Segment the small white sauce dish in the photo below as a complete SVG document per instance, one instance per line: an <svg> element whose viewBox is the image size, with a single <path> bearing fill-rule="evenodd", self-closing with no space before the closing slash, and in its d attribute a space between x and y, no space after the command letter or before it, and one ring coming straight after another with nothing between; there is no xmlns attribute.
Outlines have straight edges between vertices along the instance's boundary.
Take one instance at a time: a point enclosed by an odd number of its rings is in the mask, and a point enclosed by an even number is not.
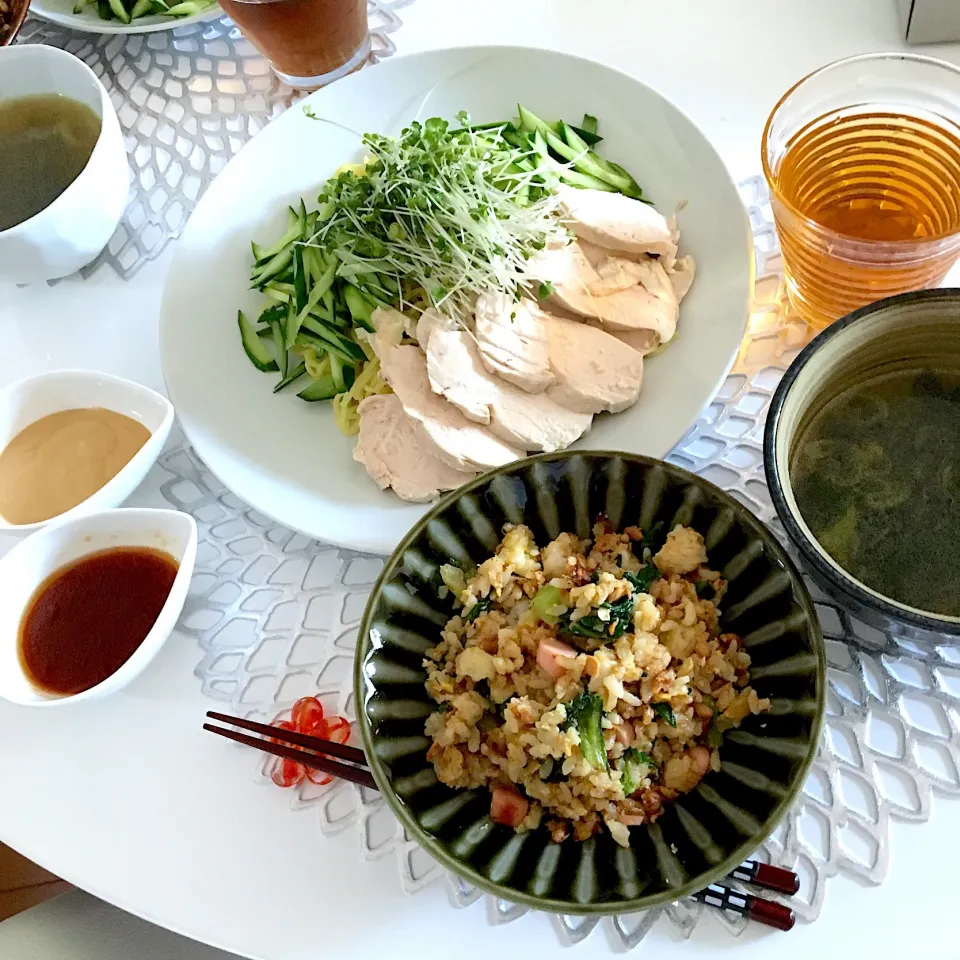
<svg viewBox="0 0 960 960"><path fill-rule="evenodd" d="M54 371L19 380L0 391L0 452L26 427L45 416L69 409L104 408L139 421L152 435L127 464L99 490L73 508L49 520L20 524L9 523L0 515L0 533L30 533L48 524L118 506L126 500L140 484L156 461L167 439L174 420L174 408L166 398L151 389L115 376L89 371Z"/></svg>
<svg viewBox="0 0 960 960"><path fill-rule="evenodd" d="M101 130L89 160L75 180L45 209L14 226L0 232L0 281L28 283L68 276L93 260L106 245L118 225L127 204L130 176L125 147L117 115L105 87L86 63L60 48L36 44L21 44L0 49L0 99L42 94L59 94L81 102L92 109L101 119Z"/></svg>
<svg viewBox="0 0 960 960"><path fill-rule="evenodd" d="M35 707L52 707L106 696L126 686L148 666L173 631L187 595L195 563L197 546L197 527L192 517L182 512L167 510L124 508L92 514L53 524L18 544L0 560L0 581L3 585L3 602L0 606L0 698L21 705ZM148 547L166 552L178 563L179 569L163 607L151 630L133 654L117 671L97 685L72 696L55 697L36 689L25 673L19 658L19 634L21 622L37 589L51 575L63 567L89 554L116 547Z"/></svg>

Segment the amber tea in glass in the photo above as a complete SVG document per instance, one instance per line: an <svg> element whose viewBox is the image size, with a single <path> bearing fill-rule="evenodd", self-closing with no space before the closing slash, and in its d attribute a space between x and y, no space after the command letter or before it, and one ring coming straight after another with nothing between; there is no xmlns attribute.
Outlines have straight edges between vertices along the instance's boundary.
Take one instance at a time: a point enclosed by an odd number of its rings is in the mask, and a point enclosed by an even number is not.
<svg viewBox="0 0 960 960"><path fill-rule="evenodd" d="M855 57L821 69L794 86L777 105L764 132L763 161L780 241L790 301L802 318L818 328L863 305L894 294L939 285L960 254L960 69L930 58L901 54Z"/></svg>
<svg viewBox="0 0 960 960"><path fill-rule="evenodd" d="M360 67L368 56L370 49L366 0L221 0L222 9L232 18L246 38L269 60L274 71L286 84L300 89L312 89L330 82Z"/></svg>

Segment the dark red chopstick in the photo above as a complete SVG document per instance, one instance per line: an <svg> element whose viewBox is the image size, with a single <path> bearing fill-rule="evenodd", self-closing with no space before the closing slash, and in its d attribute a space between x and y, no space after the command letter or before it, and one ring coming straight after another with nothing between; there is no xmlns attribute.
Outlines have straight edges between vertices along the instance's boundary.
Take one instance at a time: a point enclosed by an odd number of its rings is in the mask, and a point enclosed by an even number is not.
<svg viewBox="0 0 960 960"><path fill-rule="evenodd" d="M354 766L331 759L326 754L336 754L343 757L345 752L354 752L363 757L362 751L329 741L246 721L237 722L241 718L230 718L223 715L207 714L218 719L222 717L228 722L246 726L250 730L262 726L271 740L262 739L208 724L203 724L203 729L241 744L258 749L278 757L290 760L374 790L378 789L372 774L365 767ZM297 742L307 741L308 750L301 750L273 741L293 739Z"/></svg>
<svg viewBox="0 0 960 960"><path fill-rule="evenodd" d="M366 758L364 752L360 749L298 732L285 730L274 726L216 712L208 711L206 717L264 735L272 739L277 739L350 762L357 765L366 766Z"/></svg>
<svg viewBox="0 0 960 960"><path fill-rule="evenodd" d="M695 899L709 906L786 931L792 929L795 923L795 917L792 910L780 904L718 884L713 884L708 887L691 895Z"/></svg>
<svg viewBox="0 0 960 960"><path fill-rule="evenodd" d="M734 879L788 895L793 895L798 892L800 884L799 876L791 871L755 860L749 860L744 862L731 872L730 877Z"/></svg>

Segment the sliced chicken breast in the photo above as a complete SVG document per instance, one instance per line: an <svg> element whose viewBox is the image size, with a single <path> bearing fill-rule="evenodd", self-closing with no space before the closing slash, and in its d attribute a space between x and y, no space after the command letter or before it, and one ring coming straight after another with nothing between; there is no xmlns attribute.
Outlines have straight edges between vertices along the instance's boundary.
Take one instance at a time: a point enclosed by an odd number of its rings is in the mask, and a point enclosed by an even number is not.
<svg viewBox="0 0 960 960"><path fill-rule="evenodd" d="M597 269L601 264L612 256L617 256L611 250L590 242L583 238L578 237L577 242L583 254L593 267Z"/></svg>
<svg viewBox="0 0 960 960"><path fill-rule="evenodd" d="M645 329L636 331L610 330L609 333L621 342L643 356L650 353L660 345L659 335L653 329Z"/></svg>
<svg viewBox="0 0 960 960"><path fill-rule="evenodd" d="M609 256L595 266L600 281L590 284L589 293L599 296L603 296L623 290L642 282L642 278L646 275L646 269L643 263L614 256Z"/></svg>
<svg viewBox="0 0 960 960"><path fill-rule="evenodd" d="M423 426L424 433L432 444L431 452L445 463L459 470L485 470L500 466L523 457L524 451L503 443L482 426L467 420L456 407L432 391L428 377L426 359L419 347L412 345L401 345L385 351L380 356L382 375L399 399L405 411Z"/></svg>
<svg viewBox="0 0 960 960"><path fill-rule="evenodd" d="M611 250L632 254L645 253L665 257L672 262L677 252L676 227L650 205L617 193L575 188L562 184L556 189L561 202L561 212L568 221L577 237Z"/></svg>
<svg viewBox="0 0 960 960"><path fill-rule="evenodd" d="M695 280L696 268L693 257L689 255L674 260L672 264L662 258L651 258L645 254L635 255L629 258L578 238L578 245L599 276L599 282L589 283L589 292L598 295L603 295L627 288L637 283L643 283L648 274L644 261L654 259L663 265L670 280L678 302L682 301Z"/></svg>
<svg viewBox="0 0 960 960"><path fill-rule="evenodd" d="M537 306L526 300L517 301L505 293L487 293L478 298L475 314L475 333L481 359L487 370L530 393L539 393L552 383L554 378L550 368L546 338Z"/></svg>
<svg viewBox="0 0 960 960"><path fill-rule="evenodd" d="M460 410L466 418L477 423L488 425L492 419L491 405L496 392L493 376L483 367L478 355L474 358L463 340L467 335L462 332L434 330L426 347L427 372L432 391L443 397ZM529 449L525 445L517 443L525 449ZM513 438L505 438L511 443Z"/></svg>
<svg viewBox="0 0 960 960"><path fill-rule="evenodd" d="M673 269L677 260L677 249L679 245L680 237L680 233L677 221L676 216L667 217L667 223L670 229L674 248L672 251L657 257L668 271Z"/></svg>
<svg viewBox="0 0 960 960"><path fill-rule="evenodd" d="M693 259L688 257L676 262L680 268L675 274L666 271L659 260L648 258L634 263L634 272L643 288L657 303L656 312L661 324L645 329L629 330L608 328L613 335L642 355L646 355L663 343L672 338L679 315L679 298L686 293L693 279L694 269Z"/></svg>
<svg viewBox="0 0 960 960"><path fill-rule="evenodd" d="M359 404L360 426L359 436L352 458L363 464L371 478L383 489L392 488L401 499L416 502L425 502L435 499L442 491L453 490L476 475L475 471L467 472L453 468L433 454L432 443L425 435L422 425L406 413L396 394L368 396Z"/></svg>
<svg viewBox="0 0 960 960"><path fill-rule="evenodd" d="M407 318L397 310L387 307L378 307L372 313L371 322L376 332L372 333L358 329L358 335L369 342L378 358L385 352L400 344L404 335Z"/></svg>
<svg viewBox="0 0 960 960"><path fill-rule="evenodd" d="M597 317L593 303L596 298L590 293L591 287L600 283L599 275L581 247L579 241L574 241L562 246L550 247L540 252L530 263L531 274L542 281L550 284L554 290L537 305L543 307L554 313L558 312L577 317Z"/></svg>
<svg viewBox="0 0 960 960"><path fill-rule="evenodd" d="M636 264L640 274L654 286L656 293L639 284L603 296L590 293L591 286L601 283L601 278L582 251L577 242L562 247L545 250L540 253L532 269L535 275L551 283L555 289L544 302L548 309L577 317L596 318L605 329L631 331L654 329L660 343L669 340L675 333L678 311L669 281L656 259L645 258ZM663 282L670 289L672 299L661 296Z"/></svg>
<svg viewBox="0 0 960 960"><path fill-rule="evenodd" d="M483 364L478 346L467 332L434 330L429 341L427 364L431 386L471 419L488 425L491 433L508 443L529 451L552 451L565 448L579 438L589 427L592 421L591 410L571 409L544 393L532 394L518 388L489 372Z"/></svg>
<svg viewBox="0 0 960 960"><path fill-rule="evenodd" d="M639 397L643 374L642 355L602 329L584 323L557 317L544 317L544 323L548 334L550 362L557 382L547 390L547 396L570 409L592 414L604 411L618 412L632 405Z"/></svg>
<svg viewBox="0 0 960 960"><path fill-rule="evenodd" d="M679 316L679 299L671 279L663 265L660 261L654 258L648 258L638 261L633 265L639 269L637 273L640 285L662 304L664 312L674 330ZM672 330L669 336L661 336L661 341L665 342L673 336Z"/></svg>
<svg viewBox="0 0 960 960"><path fill-rule="evenodd" d="M678 302L682 301L688 292L694 281L696 273L695 263L692 257L688 255L677 260L671 269L667 271Z"/></svg>
<svg viewBox="0 0 960 960"><path fill-rule="evenodd" d="M456 322L445 316L431 306L421 314L415 329L415 337L422 350L426 351L429 338L434 329L456 329Z"/></svg>

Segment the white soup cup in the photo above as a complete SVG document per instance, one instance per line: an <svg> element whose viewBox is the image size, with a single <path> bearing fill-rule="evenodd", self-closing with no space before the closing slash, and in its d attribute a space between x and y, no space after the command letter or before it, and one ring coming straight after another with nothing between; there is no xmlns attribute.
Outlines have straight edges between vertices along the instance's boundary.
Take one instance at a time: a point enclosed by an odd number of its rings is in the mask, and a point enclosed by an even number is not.
<svg viewBox="0 0 960 960"><path fill-rule="evenodd" d="M93 260L108 242L125 211L129 188L129 169L123 140L116 112L102 83L82 60L58 48L29 43L0 48L0 101L31 95L59 94L81 102L92 109L101 120L101 130L89 160L77 178L49 206L17 225L0 231L0 281L27 283L68 276ZM12 189L5 182L0 189Z"/></svg>

